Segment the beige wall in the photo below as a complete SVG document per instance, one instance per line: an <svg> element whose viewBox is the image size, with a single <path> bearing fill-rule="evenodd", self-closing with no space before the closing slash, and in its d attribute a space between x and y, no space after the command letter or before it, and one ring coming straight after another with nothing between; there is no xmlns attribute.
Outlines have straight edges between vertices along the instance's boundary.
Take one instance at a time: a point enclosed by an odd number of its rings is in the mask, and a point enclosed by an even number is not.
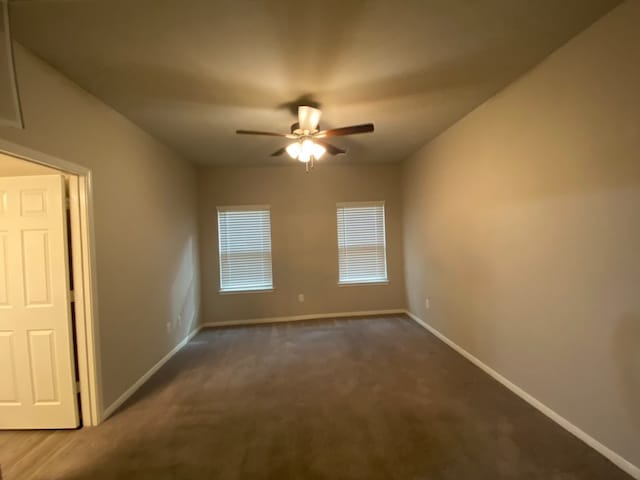
<svg viewBox="0 0 640 480"><path fill-rule="evenodd" d="M305 174L302 165L247 168L220 167L203 169L199 172L202 291L203 320L207 322L312 314L404 308L404 283L402 263L400 165L366 166L337 166L328 164L339 160L325 160L310 174ZM267 204L271 205L274 291L269 293L219 294L216 206ZM337 287L338 271L336 217L336 202L386 200L388 285ZM299 303L296 296L300 293L305 294L305 303Z"/></svg>
<svg viewBox="0 0 640 480"><path fill-rule="evenodd" d="M16 62L26 130L0 127L0 138L91 168L93 174L95 227L97 258L98 298L104 405L108 406L184 337L191 324L197 321L197 238L195 169L123 117L21 48L17 48ZM175 321L181 313L184 320L180 326ZM168 329L166 322L175 323Z"/></svg>
<svg viewBox="0 0 640 480"><path fill-rule="evenodd" d="M31 162L26 161L0 153L0 176L4 177L15 176L48 175L46 174L60 174L58 170L53 169Z"/></svg>
<svg viewBox="0 0 640 480"><path fill-rule="evenodd" d="M407 291L410 310L517 385L635 465L640 465L640 87L640 2L628 2L612 12L418 152L404 164L404 230ZM431 298L431 309L424 310L425 296Z"/></svg>

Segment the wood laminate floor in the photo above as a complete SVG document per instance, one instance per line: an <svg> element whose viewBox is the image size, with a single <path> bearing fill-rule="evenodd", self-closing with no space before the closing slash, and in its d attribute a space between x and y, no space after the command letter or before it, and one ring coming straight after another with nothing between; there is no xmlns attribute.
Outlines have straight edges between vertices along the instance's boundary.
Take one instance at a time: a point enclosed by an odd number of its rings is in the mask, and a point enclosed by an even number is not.
<svg viewBox="0 0 640 480"><path fill-rule="evenodd" d="M482 372L407 318L400 316L202 330L111 418L98 427L72 431L0 432L0 458L5 480L208 479L388 479L418 480L535 479L545 480L630 479L627 475Z"/></svg>

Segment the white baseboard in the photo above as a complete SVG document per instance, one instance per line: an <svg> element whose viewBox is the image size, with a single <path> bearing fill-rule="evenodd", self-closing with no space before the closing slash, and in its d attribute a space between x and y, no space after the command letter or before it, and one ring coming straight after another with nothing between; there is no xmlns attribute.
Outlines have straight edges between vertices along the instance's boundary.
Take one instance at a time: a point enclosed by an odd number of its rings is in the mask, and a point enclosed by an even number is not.
<svg viewBox="0 0 640 480"><path fill-rule="evenodd" d="M143 375L117 399L113 403L103 410L101 421L105 420L110 416L127 400L155 373L193 338L200 330L203 326L198 326L181 341L169 352L150 369Z"/></svg>
<svg viewBox="0 0 640 480"><path fill-rule="evenodd" d="M392 315L405 314L405 309L392 309L390 310L381 310L331 313L313 314L298 315L292 316L274 317L225 321L204 323L201 327L217 327L234 326L253 325L302 321L309 320L367 316L384 315Z"/></svg>
<svg viewBox="0 0 640 480"><path fill-rule="evenodd" d="M552 420L592 448L600 453L621 469L636 479L640 479L640 468L636 466L592 437L575 425L497 372L437 330L407 310L405 313L417 323L464 357L524 400Z"/></svg>

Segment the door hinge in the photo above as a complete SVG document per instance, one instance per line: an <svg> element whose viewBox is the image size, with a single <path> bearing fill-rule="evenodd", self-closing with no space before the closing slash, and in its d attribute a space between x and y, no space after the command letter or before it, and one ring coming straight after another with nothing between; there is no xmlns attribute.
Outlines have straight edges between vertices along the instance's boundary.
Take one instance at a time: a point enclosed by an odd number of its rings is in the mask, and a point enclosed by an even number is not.
<svg viewBox="0 0 640 480"><path fill-rule="evenodd" d="M74 290L70 290L69 293L69 300L70 302L74 302L75 300L75 292Z"/></svg>
<svg viewBox="0 0 640 480"><path fill-rule="evenodd" d="M75 393L80 393L80 383L81 382L77 381L75 383Z"/></svg>

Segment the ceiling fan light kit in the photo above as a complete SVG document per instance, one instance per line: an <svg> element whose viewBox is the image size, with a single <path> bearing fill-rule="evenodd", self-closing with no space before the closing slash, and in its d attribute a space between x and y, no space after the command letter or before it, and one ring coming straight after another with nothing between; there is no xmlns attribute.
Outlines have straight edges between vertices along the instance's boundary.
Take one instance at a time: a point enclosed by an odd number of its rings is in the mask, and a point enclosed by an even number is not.
<svg viewBox="0 0 640 480"><path fill-rule="evenodd" d="M304 163L307 172L314 168L314 163L326 153L333 155L339 155L347 152L322 140L329 137L350 135L361 133L374 132L374 125L370 123L326 130L319 130L319 122L322 112L316 108L308 106L299 106L298 111L298 122L291 125L291 133L285 134L248 130L236 130L237 134L276 136L287 138L295 141L271 154L271 156L280 156L286 152L290 157Z"/></svg>
<svg viewBox="0 0 640 480"><path fill-rule="evenodd" d="M286 152L291 158L296 159L304 163L306 163L310 161L312 157L317 160L323 156L327 149L320 144L313 142L310 138L306 138L303 140L292 143L285 148Z"/></svg>

